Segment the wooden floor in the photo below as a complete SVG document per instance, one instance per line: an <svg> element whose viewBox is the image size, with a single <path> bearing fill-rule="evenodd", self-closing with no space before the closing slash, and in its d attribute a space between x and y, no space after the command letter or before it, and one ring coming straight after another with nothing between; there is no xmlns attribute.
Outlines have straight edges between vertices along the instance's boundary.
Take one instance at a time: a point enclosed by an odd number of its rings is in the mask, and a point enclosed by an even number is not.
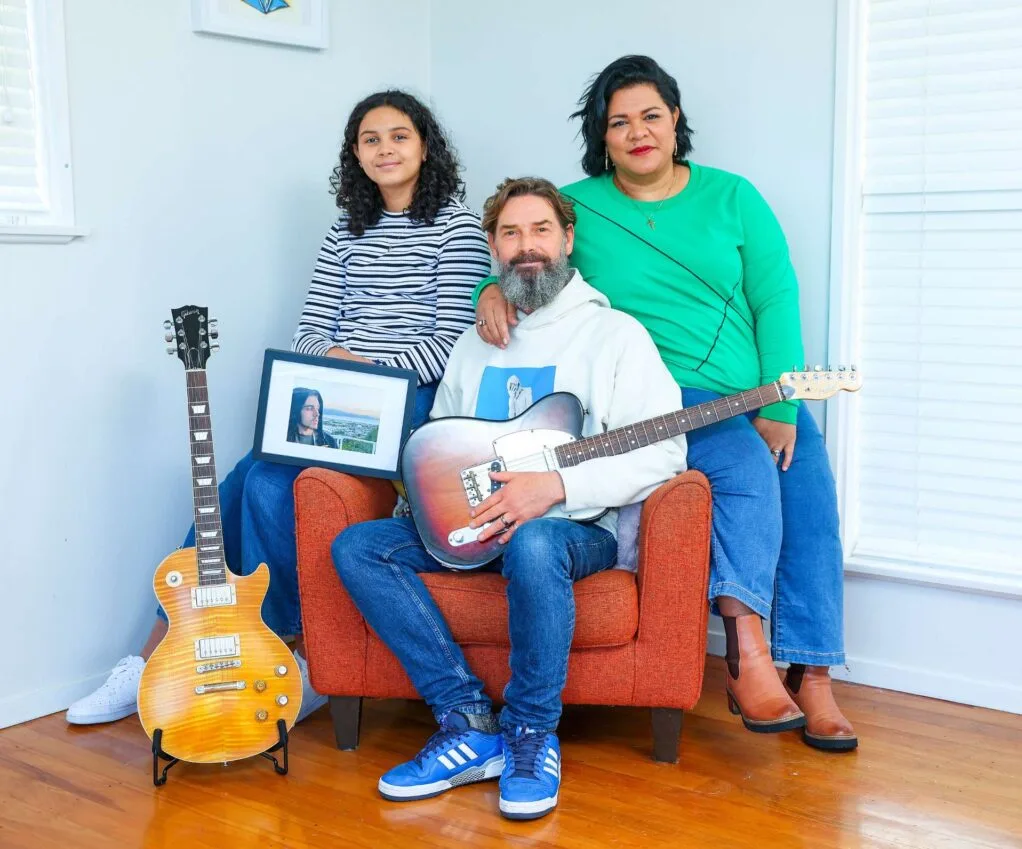
<svg viewBox="0 0 1022 849"><path fill-rule="evenodd" d="M326 709L300 725L293 737L290 776L282 778L260 759L223 766L177 765L163 789L151 785L149 743L136 719L90 728L70 728L59 714L0 732L0 846L4 849L90 849L94 847L202 847L208 849L429 846L608 847L666 846L714 849L864 847L947 849L1022 847L1022 717L860 687L838 684L839 699L861 735L858 753L830 756L808 749L795 734L755 735L745 732L725 710L721 661L710 659L704 699L686 718L679 765L655 765L649 758L648 712L636 709L568 708L561 725L564 773L560 807L552 815L532 823L507 822L498 816L496 782L463 787L436 799L400 804L384 802L375 791L378 775L415 752L431 731L431 717L420 702L366 702L361 749L348 753L336 751Z"/></svg>

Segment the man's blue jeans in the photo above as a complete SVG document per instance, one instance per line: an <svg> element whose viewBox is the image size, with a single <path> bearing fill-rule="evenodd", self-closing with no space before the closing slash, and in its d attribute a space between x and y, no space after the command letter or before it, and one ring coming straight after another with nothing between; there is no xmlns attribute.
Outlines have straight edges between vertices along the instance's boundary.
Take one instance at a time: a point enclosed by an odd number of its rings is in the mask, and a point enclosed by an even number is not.
<svg viewBox="0 0 1022 849"><path fill-rule="evenodd" d="M611 533L595 525L578 524L568 520L539 518L525 523L514 533L501 559L485 567L507 578L511 676L504 693L505 706L499 719L503 728L523 726L540 731L554 731L561 715L561 702L575 620L573 582L613 566L616 558L616 540ZM464 713L489 713L492 706L481 681L470 669L445 620L418 574L449 571L426 551L410 519L385 519L353 525L340 532L331 549L338 575L369 625L398 658L414 685L438 718L454 708Z"/></svg>
<svg viewBox="0 0 1022 849"><path fill-rule="evenodd" d="M843 664L843 566L835 485L822 435L811 413L803 404L799 409L793 462L787 471L781 471L752 423L756 413L740 416L688 433L688 466L707 475L713 498L710 601L726 595L737 599L771 622L772 655L778 661L826 666ZM682 388L683 403L687 407L722 397L710 391Z"/></svg>
<svg viewBox="0 0 1022 849"><path fill-rule="evenodd" d="M298 586L293 484L298 475L303 471L301 467L255 460L249 451L218 486L224 549L229 568L239 575L250 575L263 562L267 563L271 574L269 588L262 606L262 616L268 627L280 636L298 635L302 632ZM418 427L427 420L435 395L436 383L418 387L411 427ZM193 524L182 546L190 547L195 545L195 529ZM166 619L160 608L157 614Z"/></svg>

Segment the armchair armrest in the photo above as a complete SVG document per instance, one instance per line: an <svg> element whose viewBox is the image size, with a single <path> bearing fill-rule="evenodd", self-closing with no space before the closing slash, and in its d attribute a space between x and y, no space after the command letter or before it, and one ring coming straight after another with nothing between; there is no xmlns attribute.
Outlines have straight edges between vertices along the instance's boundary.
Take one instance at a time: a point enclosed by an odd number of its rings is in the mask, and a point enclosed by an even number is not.
<svg viewBox="0 0 1022 849"><path fill-rule="evenodd" d="M373 478L361 478L324 469L310 468L299 475L294 485L299 588L303 628L312 682L317 691L334 695L361 695L364 690L366 631L364 621L342 585L333 564L331 550L334 539L345 528L355 523L390 516L396 500L396 491L390 481Z"/></svg>
<svg viewBox="0 0 1022 849"><path fill-rule="evenodd" d="M711 494L708 481L700 472L690 470L665 483L651 494L644 504L640 521L638 563L639 620L636 650L636 685L635 703L655 706L691 708L699 698L705 662L708 610L707 600L711 538ZM680 693L686 703L677 705Z"/></svg>

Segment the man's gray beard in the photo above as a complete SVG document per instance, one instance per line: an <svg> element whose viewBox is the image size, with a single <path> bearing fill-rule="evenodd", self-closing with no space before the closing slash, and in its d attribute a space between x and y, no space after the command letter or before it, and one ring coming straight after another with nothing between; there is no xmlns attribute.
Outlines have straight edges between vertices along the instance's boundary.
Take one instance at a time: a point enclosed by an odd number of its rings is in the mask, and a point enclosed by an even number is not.
<svg viewBox="0 0 1022 849"><path fill-rule="evenodd" d="M552 301L566 285L572 274L566 253L562 247L559 256L543 266L535 275L522 275L514 265L498 263L499 287L507 301L522 311L531 312L544 306Z"/></svg>

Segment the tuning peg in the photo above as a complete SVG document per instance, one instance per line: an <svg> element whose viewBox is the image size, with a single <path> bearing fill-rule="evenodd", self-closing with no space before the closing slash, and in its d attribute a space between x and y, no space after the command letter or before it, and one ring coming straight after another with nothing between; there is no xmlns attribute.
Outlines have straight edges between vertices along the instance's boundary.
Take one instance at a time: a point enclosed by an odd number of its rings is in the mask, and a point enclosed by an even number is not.
<svg viewBox="0 0 1022 849"><path fill-rule="evenodd" d="M209 331L209 339L218 339L219 334L217 329L211 325Z"/></svg>
<svg viewBox="0 0 1022 849"><path fill-rule="evenodd" d="M163 326L165 330L170 331L172 328L172 322L168 319L163 322Z"/></svg>
<svg viewBox="0 0 1022 849"><path fill-rule="evenodd" d="M166 353L169 355L174 355L176 352L176 348L173 346L168 346L166 349Z"/></svg>
<svg viewBox="0 0 1022 849"><path fill-rule="evenodd" d="M220 349L220 345L216 342L212 342L210 345L210 352L212 353L217 351Z"/></svg>
<svg viewBox="0 0 1022 849"><path fill-rule="evenodd" d="M170 343L174 341L174 333L168 330L164 337L166 342Z"/></svg>
<svg viewBox="0 0 1022 849"><path fill-rule="evenodd" d="M815 365L813 370L816 372L819 372L823 370L821 365L817 364L818 365Z"/></svg>

